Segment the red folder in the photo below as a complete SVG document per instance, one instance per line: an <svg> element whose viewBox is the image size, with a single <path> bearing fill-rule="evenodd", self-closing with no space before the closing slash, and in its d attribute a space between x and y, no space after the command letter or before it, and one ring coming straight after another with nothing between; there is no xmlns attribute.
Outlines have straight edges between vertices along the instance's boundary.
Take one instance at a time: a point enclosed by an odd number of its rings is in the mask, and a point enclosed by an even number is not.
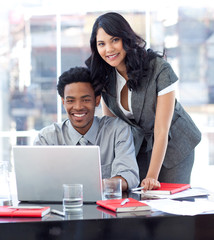
<svg viewBox="0 0 214 240"><path fill-rule="evenodd" d="M0 206L0 216L3 217L42 217L48 213L50 212L50 207L35 208L31 208L27 207L26 208L22 207L16 207L4 206Z"/></svg>
<svg viewBox="0 0 214 240"><path fill-rule="evenodd" d="M162 186L158 189L153 190L149 190L144 193L148 194L146 193L157 194L163 194L168 195L180 192L185 190L191 188L190 184L167 183L160 183L161 185Z"/></svg>
<svg viewBox="0 0 214 240"><path fill-rule="evenodd" d="M107 209L111 210L115 212L124 212L139 211L143 211L152 209L146 204L132 198L128 198L128 202L123 205L120 204L125 200L123 199L116 199L104 200L100 200L96 202L97 204L98 205Z"/></svg>

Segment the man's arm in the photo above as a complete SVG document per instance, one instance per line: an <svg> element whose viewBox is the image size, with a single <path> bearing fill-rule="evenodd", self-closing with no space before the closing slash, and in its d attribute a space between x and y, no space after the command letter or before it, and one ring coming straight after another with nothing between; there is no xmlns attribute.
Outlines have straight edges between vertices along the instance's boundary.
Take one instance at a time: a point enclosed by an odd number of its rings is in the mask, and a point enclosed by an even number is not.
<svg viewBox="0 0 214 240"><path fill-rule="evenodd" d="M115 119L115 129L114 136L115 140L114 144L115 150L114 148L115 155L114 160L112 164L112 174L111 172L112 177L117 177L122 179L122 187L123 191L136 187L139 185L139 171L136 159L135 152L134 143L132 134L131 129L129 125L123 121L119 119Z"/></svg>

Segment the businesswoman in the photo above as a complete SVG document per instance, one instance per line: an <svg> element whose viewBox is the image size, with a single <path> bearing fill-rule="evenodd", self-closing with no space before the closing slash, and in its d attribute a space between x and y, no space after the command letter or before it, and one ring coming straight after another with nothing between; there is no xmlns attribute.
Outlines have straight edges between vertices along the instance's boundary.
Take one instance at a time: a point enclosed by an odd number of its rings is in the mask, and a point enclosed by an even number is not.
<svg viewBox="0 0 214 240"><path fill-rule="evenodd" d="M141 185L146 189L154 189L159 187L161 182L184 183L189 183L192 168L194 160L194 149L201 139L201 134L197 127L178 101L175 98L175 84L178 79L169 63L166 62L163 57L150 49L146 50L146 42L134 32L124 17L117 13L109 12L98 17L94 23L90 40L91 56L85 61L90 70L95 87L102 89L103 107L103 112L105 115L116 116L122 119L131 125L134 137L136 151L141 181Z"/></svg>

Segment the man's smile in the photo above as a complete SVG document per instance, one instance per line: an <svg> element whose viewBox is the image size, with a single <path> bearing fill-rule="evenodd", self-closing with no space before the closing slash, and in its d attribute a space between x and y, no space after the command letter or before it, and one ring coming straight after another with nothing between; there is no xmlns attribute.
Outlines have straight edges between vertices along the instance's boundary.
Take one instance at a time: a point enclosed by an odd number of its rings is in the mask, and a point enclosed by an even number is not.
<svg viewBox="0 0 214 240"><path fill-rule="evenodd" d="M87 114L85 113L78 114L76 113L71 114L75 117L79 117L80 118L85 116Z"/></svg>

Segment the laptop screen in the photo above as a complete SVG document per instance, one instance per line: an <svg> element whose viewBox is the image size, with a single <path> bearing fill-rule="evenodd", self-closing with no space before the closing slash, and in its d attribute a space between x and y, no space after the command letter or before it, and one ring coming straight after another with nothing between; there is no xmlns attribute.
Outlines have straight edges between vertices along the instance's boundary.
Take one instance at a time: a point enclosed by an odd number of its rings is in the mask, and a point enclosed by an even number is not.
<svg viewBox="0 0 214 240"><path fill-rule="evenodd" d="M65 183L79 183L83 184L83 202L95 202L98 200L102 199L102 185L100 155L100 151L99 146L14 146L13 149L14 163L18 200L21 201L46 201L61 202L63 197L63 189L62 185Z"/></svg>

